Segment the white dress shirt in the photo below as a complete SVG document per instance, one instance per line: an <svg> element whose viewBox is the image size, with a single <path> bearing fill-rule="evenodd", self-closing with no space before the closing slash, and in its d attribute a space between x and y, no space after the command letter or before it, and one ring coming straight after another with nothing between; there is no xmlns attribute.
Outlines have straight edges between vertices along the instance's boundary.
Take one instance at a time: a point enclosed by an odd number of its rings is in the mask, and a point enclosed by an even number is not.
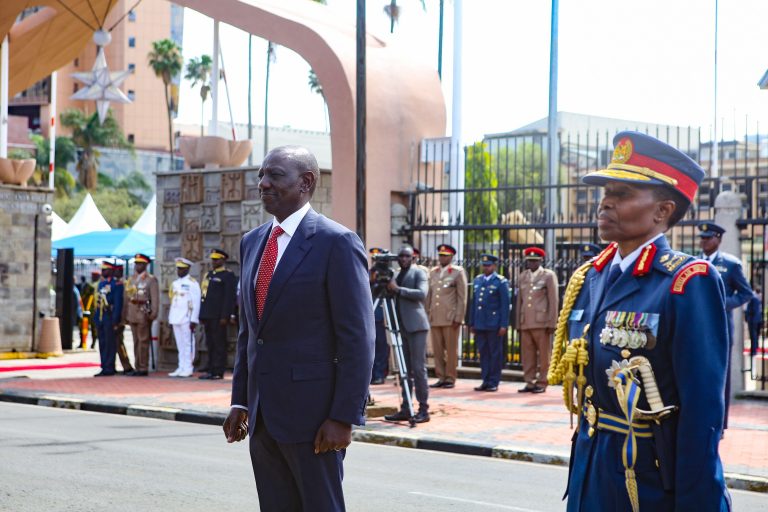
<svg viewBox="0 0 768 512"><path fill-rule="evenodd" d="M281 223L276 220L273 216L272 226L270 230L270 236L275 227L280 226L284 232L277 239L278 251L274 270L276 271L278 265L292 237L303 219L311 207L307 202L303 207L290 215ZM254 278L253 286L255 288L258 275L258 268Z"/></svg>

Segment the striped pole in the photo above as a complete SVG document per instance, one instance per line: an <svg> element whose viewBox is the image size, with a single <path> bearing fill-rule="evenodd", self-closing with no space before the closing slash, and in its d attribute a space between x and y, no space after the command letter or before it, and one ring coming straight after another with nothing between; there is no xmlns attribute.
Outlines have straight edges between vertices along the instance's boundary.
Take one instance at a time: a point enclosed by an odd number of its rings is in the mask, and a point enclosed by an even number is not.
<svg viewBox="0 0 768 512"><path fill-rule="evenodd" d="M57 90L57 72L55 71L51 74L50 81L50 115L49 138L49 175L48 184L50 189L54 189L55 148L56 138L56 112L57 104L56 100Z"/></svg>

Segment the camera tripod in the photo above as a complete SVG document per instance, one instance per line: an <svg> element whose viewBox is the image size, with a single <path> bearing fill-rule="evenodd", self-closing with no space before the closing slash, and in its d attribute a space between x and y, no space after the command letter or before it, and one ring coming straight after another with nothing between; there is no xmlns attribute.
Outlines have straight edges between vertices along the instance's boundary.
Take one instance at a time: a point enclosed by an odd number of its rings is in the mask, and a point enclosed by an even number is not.
<svg viewBox="0 0 768 512"><path fill-rule="evenodd" d="M412 402L411 392L408 382L407 366L403 349L403 345L398 322L394 298L386 293L386 289L382 289L376 296L374 302L374 312L381 301L383 307L385 328L388 334L389 343L393 350L394 354L394 365L396 368L396 379L397 385L402 387L404 391L406 404L408 408L410 429L416 427L415 415Z"/></svg>

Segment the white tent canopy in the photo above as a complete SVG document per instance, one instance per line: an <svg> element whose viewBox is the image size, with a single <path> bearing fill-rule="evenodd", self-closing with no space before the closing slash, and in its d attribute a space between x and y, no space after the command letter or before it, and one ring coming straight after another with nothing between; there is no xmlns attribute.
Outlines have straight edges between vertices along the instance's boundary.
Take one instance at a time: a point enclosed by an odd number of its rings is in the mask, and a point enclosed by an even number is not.
<svg viewBox="0 0 768 512"><path fill-rule="evenodd" d="M156 235L156 195L154 195L146 208L140 217L132 227L133 230L152 235Z"/></svg>
<svg viewBox="0 0 768 512"><path fill-rule="evenodd" d="M88 193L77 211L69 222L65 237L70 237L86 233L98 231L110 231L111 228L98 209L90 193Z"/></svg>
<svg viewBox="0 0 768 512"><path fill-rule="evenodd" d="M54 212L51 213L52 219L52 241L56 241L66 237L68 232L69 226L59 215Z"/></svg>

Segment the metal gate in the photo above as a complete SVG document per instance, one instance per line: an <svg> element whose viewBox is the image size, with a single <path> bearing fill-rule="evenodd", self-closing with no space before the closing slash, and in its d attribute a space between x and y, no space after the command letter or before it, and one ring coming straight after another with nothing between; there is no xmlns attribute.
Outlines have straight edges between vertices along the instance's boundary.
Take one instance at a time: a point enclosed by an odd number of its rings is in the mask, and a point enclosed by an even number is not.
<svg viewBox="0 0 768 512"><path fill-rule="evenodd" d="M409 222L405 232L422 254L422 265L436 265L436 246L441 243L455 243L460 251L456 262L466 269L470 281L481 272L480 255L489 251L500 258L498 272L508 278L513 287L523 267L522 248L532 245L543 247L545 232L552 233L556 241L555 254L548 254L544 265L556 272L562 297L568 278L582 262L580 248L586 243L602 244L597 235L596 211L601 195L601 188L581 184L581 177L608 164L613 153L612 138L623 127L612 131L584 132L560 130L558 184L548 185L547 135L543 132L513 133L486 137L481 141L457 151L448 138L422 141L412 179L413 187L409 194ZM696 227L699 221L714 218L714 201L721 190L736 186L750 207L745 210L744 229L753 230L744 239L752 244L745 253L753 279L766 284L766 265L764 240L766 203L768 196L768 158L759 154L768 152L768 137L752 136L743 143L722 141L719 150L721 179L708 178L702 183L698 197L683 220L667 234L673 247L694 255L700 252ZM709 168L709 144L700 142L699 130L665 127L642 130L679 148ZM505 342L506 368L520 369L520 343L516 329L510 329ZM461 362L467 366L477 365L480 359L474 341L466 328L461 331ZM464 188L450 188L451 173L464 172ZM550 190L555 190L557 205L545 204ZM760 343L761 354L765 354L765 328ZM514 327L515 311L512 307L509 324ZM768 370L768 360L762 358L763 370Z"/></svg>

